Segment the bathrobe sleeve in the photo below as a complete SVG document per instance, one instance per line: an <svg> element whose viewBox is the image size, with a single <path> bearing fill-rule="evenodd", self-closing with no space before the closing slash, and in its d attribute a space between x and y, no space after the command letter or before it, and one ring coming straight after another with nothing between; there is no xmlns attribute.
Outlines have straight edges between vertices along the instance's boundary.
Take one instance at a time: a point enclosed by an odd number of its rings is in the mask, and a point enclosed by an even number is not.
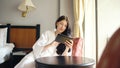
<svg viewBox="0 0 120 68"><path fill-rule="evenodd" d="M33 46L33 53L35 58L44 57L49 56L53 56L56 51L56 47L53 46L48 49L44 51L43 50L46 45L54 41L55 40L55 36L54 32L50 31L46 31L46 32L41 35L41 36Z"/></svg>

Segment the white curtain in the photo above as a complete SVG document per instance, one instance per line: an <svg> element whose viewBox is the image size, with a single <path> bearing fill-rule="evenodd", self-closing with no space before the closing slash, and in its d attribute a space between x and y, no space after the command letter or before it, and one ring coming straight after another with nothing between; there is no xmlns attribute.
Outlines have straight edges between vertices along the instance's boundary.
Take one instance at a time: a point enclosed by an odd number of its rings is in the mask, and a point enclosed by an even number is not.
<svg viewBox="0 0 120 68"><path fill-rule="evenodd" d="M74 37L81 37L82 38L84 39L84 45L83 49L84 49L83 53L84 51L84 57L94 58L92 59L96 60L96 39L95 24L96 24L95 21L95 0L73 0L74 14L74 20L75 18L74 27L74 34L73 32ZM83 33L83 24L85 25L84 29L85 28L84 34ZM83 35L84 35L86 36L83 38Z"/></svg>
<svg viewBox="0 0 120 68"><path fill-rule="evenodd" d="M79 37L83 38L83 29L84 15L84 0L73 0L73 4L74 12L74 20L75 18L74 27L74 31L73 36L75 37Z"/></svg>
<svg viewBox="0 0 120 68"><path fill-rule="evenodd" d="M95 15L95 0L86 0L84 1L85 3L84 2L85 10L85 35L84 33L85 37L84 40L85 38L84 42L85 40L85 46L84 44L85 48L85 57L93 58L96 62L96 45L97 47L96 42L96 25L95 18L96 20Z"/></svg>

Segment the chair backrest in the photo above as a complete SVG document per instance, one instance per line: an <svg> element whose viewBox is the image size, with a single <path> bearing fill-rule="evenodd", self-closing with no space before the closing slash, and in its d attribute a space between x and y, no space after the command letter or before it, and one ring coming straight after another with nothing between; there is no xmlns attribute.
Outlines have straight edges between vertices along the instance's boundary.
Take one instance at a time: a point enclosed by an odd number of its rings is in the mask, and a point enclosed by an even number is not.
<svg viewBox="0 0 120 68"><path fill-rule="evenodd" d="M82 54L83 44L83 39L81 38L75 38L74 37L73 42L72 55L73 56L81 56L82 58Z"/></svg>
<svg viewBox="0 0 120 68"><path fill-rule="evenodd" d="M33 45L39 37L40 35L40 25L38 24L35 26L26 26L14 25L10 25L10 33L9 38L10 42L15 44L15 49L20 50L28 50L26 49L31 50Z"/></svg>
<svg viewBox="0 0 120 68"><path fill-rule="evenodd" d="M119 54L120 48L120 27L112 36L108 42L105 48L105 50L104 50L102 55L97 65L97 68L120 68L120 52Z"/></svg>

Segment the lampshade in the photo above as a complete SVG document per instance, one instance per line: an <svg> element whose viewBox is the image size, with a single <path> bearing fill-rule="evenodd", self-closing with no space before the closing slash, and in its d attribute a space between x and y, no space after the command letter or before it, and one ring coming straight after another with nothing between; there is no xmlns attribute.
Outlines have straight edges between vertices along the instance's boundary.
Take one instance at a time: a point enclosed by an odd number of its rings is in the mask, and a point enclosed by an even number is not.
<svg viewBox="0 0 120 68"><path fill-rule="evenodd" d="M30 11L36 8L32 2L31 0L24 0L18 7L19 10L22 11L22 16L25 17L26 17L26 14Z"/></svg>

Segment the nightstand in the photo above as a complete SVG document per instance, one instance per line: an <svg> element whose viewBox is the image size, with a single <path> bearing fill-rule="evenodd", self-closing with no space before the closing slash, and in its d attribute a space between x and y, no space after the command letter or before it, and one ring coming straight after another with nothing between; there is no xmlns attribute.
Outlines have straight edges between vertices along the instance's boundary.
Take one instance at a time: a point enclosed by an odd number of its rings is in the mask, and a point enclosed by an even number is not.
<svg viewBox="0 0 120 68"><path fill-rule="evenodd" d="M23 51L16 51L18 52L14 52L12 53L12 57L11 64L13 68L15 68L13 67L21 61L21 60L27 53Z"/></svg>

